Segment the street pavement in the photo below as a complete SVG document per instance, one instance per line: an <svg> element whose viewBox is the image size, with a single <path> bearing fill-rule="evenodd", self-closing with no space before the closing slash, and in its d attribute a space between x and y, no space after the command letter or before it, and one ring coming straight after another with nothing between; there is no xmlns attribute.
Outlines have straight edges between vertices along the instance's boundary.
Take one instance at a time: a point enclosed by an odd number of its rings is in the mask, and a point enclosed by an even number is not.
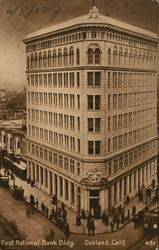
<svg viewBox="0 0 159 250"><path fill-rule="evenodd" d="M32 186L25 181L22 180L16 176L15 177L15 182L18 187L20 187L21 186L24 190L24 194L26 201L30 202L30 194L34 194L35 199L37 198L39 202L39 209L41 209L40 205L41 205L42 200L43 201L45 205L49 208L49 211L53 206L51 202L50 203L51 196L45 193L34 186L33 188ZM67 219L70 227L70 231L73 233L80 234L88 234L87 229L87 220L85 219L81 220L81 226L77 226L76 223L76 213L68 208L66 206L67 214ZM131 217L131 213L133 205L137 206L136 207L136 212L137 212L145 207L145 203L144 205L143 202L139 201L138 197L135 197L135 198L131 200L129 204L125 206L125 215L127 215L128 211L129 208L130 210L130 219ZM111 229L110 225L106 227L104 223L103 223L101 219L95 219L95 222L96 234L111 233ZM114 231L120 230L123 226L128 223L127 221L125 224L120 223L119 228L120 229L117 229L115 224L114 228ZM9 183L10 187L13 188L13 182L10 178ZM111 218L108 220L111 221ZM3 173L3 169L1 172Z"/></svg>
<svg viewBox="0 0 159 250"><path fill-rule="evenodd" d="M0 214L1 214L10 221L15 221L18 228L26 240L27 241L32 240L40 240L40 242L44 241L45 243L46 236L51 228L53 228L55 232L55 242L58 244L55 246L48 246L40 245L40 250L47 249L70 249L72 248L78 250L85 249L96 250L100 249L101 250L119 250L123 249L130 250L132 245L132 249L138 249L139 243L145 244L145 239L143 239L143 233L142 228L136 228L135 230L133 223L131 222L124 226L122 229L112 233L108 233L96 234L96 231L94 236L87 236L89 235L71 233L68 241L66 241L63 231L58 228L45 217L41 213L37 212L33 215L31 214L29 220L26 215L26 204L20 201L15 200L10 192L6 189L0 188L0 199L1 197ZM31 250L35 248L25 248L21 247L20 250L24 249ZM147 247L144 249L155 249ZM137 244L137 248L135 248L135 244ZM144 241L140 242L141 238ZM11 249L10 247L5 249Z"/></svg>

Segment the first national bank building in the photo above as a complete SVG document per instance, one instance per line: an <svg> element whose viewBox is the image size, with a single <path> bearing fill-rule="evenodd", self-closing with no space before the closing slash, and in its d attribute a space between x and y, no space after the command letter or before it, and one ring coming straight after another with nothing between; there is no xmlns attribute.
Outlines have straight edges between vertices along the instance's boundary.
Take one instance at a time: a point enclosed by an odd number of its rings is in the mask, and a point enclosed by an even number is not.
<svg viewBox="0 0 159 250"><path fill-rule="evenodd" d="M34 181L38 188L51 195L56 194L59 201L63 201L67 206L75 211L84 209L86 213L90 211L96 216L105 211L109 212L113 206L123 203L127 196L134 197L143 186L148 187L156 180L157 164L157 35L149 31L130 25L100 14L97 8L93 6L88 14L41 30L25 36L27 67L27 157L27 177Z"/></svg>

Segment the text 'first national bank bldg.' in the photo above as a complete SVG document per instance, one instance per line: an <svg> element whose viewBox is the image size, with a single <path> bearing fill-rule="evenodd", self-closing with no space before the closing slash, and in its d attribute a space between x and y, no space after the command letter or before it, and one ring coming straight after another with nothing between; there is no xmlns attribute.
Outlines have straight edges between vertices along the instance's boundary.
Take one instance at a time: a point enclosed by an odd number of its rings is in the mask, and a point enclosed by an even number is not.
<svg viewBox="0 0 159 250"><path fill-rule="evenodd" d="M83 209L88 213L91 209L92 214L97 215L105 210L109 211L113 206L123 203L127 195L134 197L142 186L149 187L152 183L152 179L156 180L157 162L157 58L157 35L151 32L116 20L106 16L100 15L97 8L93 6L88 15L73 19L30 34L25 37L27 64L27 155L27 177L34 181L38 188L51 195L57 194L58 200L64 202L67 206L76 211Z"/></svg>

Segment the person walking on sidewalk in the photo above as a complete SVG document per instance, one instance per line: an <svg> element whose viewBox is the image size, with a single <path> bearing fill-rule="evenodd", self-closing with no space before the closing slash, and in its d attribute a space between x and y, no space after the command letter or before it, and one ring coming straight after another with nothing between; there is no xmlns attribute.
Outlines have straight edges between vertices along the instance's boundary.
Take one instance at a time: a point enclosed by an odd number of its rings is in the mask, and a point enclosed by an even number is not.
<svg viewBox="0 0 159 250"><path fill-rule="evenodd" d="M28 206L26 212L27 218L31 217L30 216L30 210Z"/></svg>
<svg viewBox="0 0 159 250"><path fill-rule="evenodd" d="M114 221L112 219L111 224L111 230L113 233L114 229Z"/></svg>
<svg viewBox="0 0 159 250"><path fill-rule="evenodd" d="M130 218L130 209L128 209L127 219L129 222Z"/></svg>
<svg viewBox="0 0 159 250"><path fill-rule="evenodd" d="M88 217L87 222L88 234L89 236L91 233L91 221Z"/></svg>
<svg viewBox="0 0 159 250"><path fill-rule="evenodd" d="M92 234L94 237L95 233L95 227L94 220L93 218L90 222L91 226Z"/></svg>

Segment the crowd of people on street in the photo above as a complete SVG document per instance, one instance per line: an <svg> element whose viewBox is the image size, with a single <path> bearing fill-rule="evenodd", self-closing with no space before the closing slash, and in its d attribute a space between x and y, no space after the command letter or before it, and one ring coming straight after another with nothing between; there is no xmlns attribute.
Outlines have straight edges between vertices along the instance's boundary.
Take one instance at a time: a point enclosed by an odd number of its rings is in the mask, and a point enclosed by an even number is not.
<svg viewBox="0 0 159 250"><path fill-rule="evenodd" d="M39 210L47 217L56 224L59 228L63 230L67 240L70 234L70 229L69 224L67 221L67 212L65 208L65 205L62 201L62 203L58 205L56 203L56 209L53 205L51 209L47 208L49 207L44 203L44 201L41 202L40 208L39 207L39 201L37 197L36 200L33 194L30 194L30 202L32 213L33 215L34 213L35 207L38 211ZM27 216L29 219L30 215L30 210L28 205L27 207ZM41 208L41 211L40 209Z"/></svg>

